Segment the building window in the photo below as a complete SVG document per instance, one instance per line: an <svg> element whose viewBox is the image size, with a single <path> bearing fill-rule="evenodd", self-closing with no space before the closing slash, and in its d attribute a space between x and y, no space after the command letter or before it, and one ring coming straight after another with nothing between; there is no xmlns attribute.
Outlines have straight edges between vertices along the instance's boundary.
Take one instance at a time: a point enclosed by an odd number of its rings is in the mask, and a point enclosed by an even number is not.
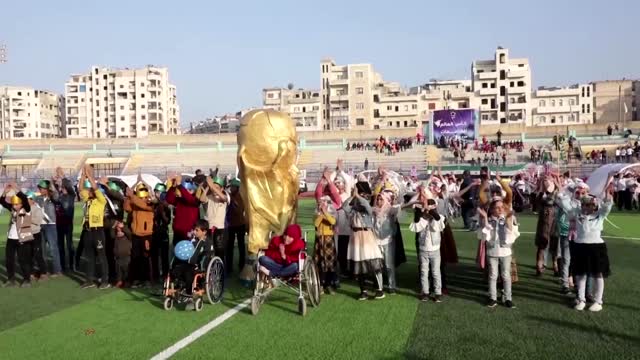
<svg viewBox="0 0 640 360"><path fill-rule="evenodd" d="M540 123L544 124L545 122L546 124L546 117L544 116L540 116L539 119Z"/></svg>
<svg viewBox="0 0 640 360"><path fill-rule="evenodd" d="M585 111L585 104L582 104L582 112L584 115Z"/></svg>
<svg viewBox="0 0 640 360"><path fill-rule="evenodd" d="M141 94L141 98L145 98L145 94L143 94L145 93Z"/></svg>
<svg viewBox="0 0 640 360"><path fill-rule="evenodd" d="M125 129L123 126L121 129L121 132L124 132L125 130Z"/></svg>
<svg viewBox="0 0 640 360"><path fill-rule="evenodd" d="M393 106L389 105L388 104L387 109L388 111L392 111L393 110Z"/></svg>
<svg viewBox="0 0 640 360"><path fill-rule="evenodd" d="M510 98L509 99L509 103L515 103L516 101L517 100L513 97L512 97Z"/></svg>
<svg viewBox="0 0 640 360"><path fill-rule="evenodd" d="M356 109L359 110L363 110L364 108L364 103L356 103Z"/></svg>
<svg viewBox="0 0 640 360"><path fill-rule="evenodd" d="M436 108L436 104L434 103L429 103L428 108L430 110L434 110Z"/></svg>
<svg viewBox="0 0 640 360"><path fill-rule="evenodd" d="M144 87L144 82L141 82L140 85L142 87Z"/></svg>
<svg viewBox="0 0 640 360"><path fill-rule="evenodd" d="M546 105L546 104L545 100L540 100L539 102L539 106L541 107L545 107Z"/></svg>
<svg viewBox="0 0 640 360"><path fill-rule="evenodd" d="M482 83L482 88L488 88L488 83Z"/></svg>
<svg viewBox="0 0 640 360"><path fill-rule="evenodd" d="M590 104L587 104L587 113L590 113Z"/></svg>
<svg viewBox="0 0 640 360"><path fill-rule="evenodd" d="M481 102L482 105L487 105L488 103L488 99L482 99Z"/></svg>
<svg viewBox="0 0 640 360"><path fill-rule="evenodd" d="M525 84L524 81L518 81L517 84L518 87L522 87L526 85Z"/></svg>
<svg viewBox="0 0 640 360"><path fill-rule="evenodd" d="M554 107L556 106L556 102L555 99L552 99L550 103L551 106Z"/></svg>
<svg viewBox="0 0 640 360"><path fill-rule="evenodd" d="M142 126L141 129L142 131L146 131L146 126Z"/></svg>
<svg viewBox="0 0 640 360"><path fill-rule="evenodd" d="M584 97L585 97L585 88L583 87L581 92L581 96Z"/></svg>
<svg viewBox="0 0 640 360"><path fill-rule="evenodd" d="M559 118L559 123L562 124L564 120L564 116L562 115L560 115Z"/></svg>
<svg viewBox="0 0 640 360"><path fill-rule="evenodd" d="M491 83L490 86L490 88L496 88L496 84L495 83Z"/></svg>
<svg viewBox="0 0 640 360"><path fill-rule="evenodd" d="M268 99L272 99L274 98L274 94L272 93L268 93L267 96Z"/></svg>
<svg viewBox="0 0 640 360"><path fill-rule="evenodd" d="M416 110L417 108L417 104L412 104L412 110Z"/></svg>
<svg viewBox="0 0 640 360"><path fill-rule="evenodd" d="M511 81L510 83L510 87L514 87L515 86L515 82Z"/></svg>
<svg viewBox="0 0 640 360"><path fill-rule="evenodd" d="M590 97L590 89L591 88L587 87L587 97Z"/></svg>
<svg viewBox="0 0 640 360"><path fill-rule="evenodd" d="M145 109L146 105L142 104L141 107L143 109Z"/></svg>
<svg viewBox="0 0 640 360"><path fill-rule="evenodd" d="M500 73L500 80L505 80L506 78L506 72L505 70L501 70Z"/></svg>
<svg viewBox="0 0 640 360"><path fill-rule="evenodd" d="M408 105L404 105L404 111L408 111L409 109Z"/></svg>
<svg viewBox="0 0 640 360"><path fill-rule="evenodd" d="M574 114L570 114L568 117L568 121L570 122L574 122L575 120L575 116Z"/></svg>
<svg viewBox="0 0 640 360"><path fill-rule="evenodd" d="M356 94L360 95L364 94L364 88L362 87L357 87L356 90Z"/></svg>
<svg viewBox="0 0 640 360"><path fill-rule="evenodd" d="M356 125L359 126L363 126L364 124L364 118L356 118Z"/></svg>
<svg viewBox="0 0 640 360"><path fill-rule="evenodd" d="M489 115L487 114L482 114L481 116L481 120L489 120Z"/></svg>
<svg viewBox="0 0 640 360"><path fill-rule="evenodd" d="M551 123L554 124L556 123L556 119L555 116L551 116Z"/></svg>
<svg viewBox="0 0 640 360"><path fill-rule="evenodd" d="M576 105L575 104L575 99L570 99L569 101L569 105L572 106Z"/></svg>
<svg viewBox="0 0 640 360"><path fill-rule="evenodd" d="M125 119L124 115L123 117L122 115L120 118L121 121L124 121Z"/></svg>
<svg viewBox="0 0 640 360"><path fill-rule="evenodd" d="M506 60L506 55L503 53L502 52L499 56L499 62L502 64L504 64Z"/></svg>
<svg viewBox="0 0 640 360"><path fill-rule="evenodd" d="M563 106L563 99L559 99L558 102L558 106Z"/></svg>
<svg viewBox="0 0 640 360"><path fill-rule="evenodd" d="M363 78L364 73L361 71L357 71L355 74L356 78Z"/></svg>
<svg viewBox="0 0 640 360"><path fill-rule="evenodd" d="M141 120L146 120L146 115L141 115Z"/></svg>
<svg viewBox="0 0 640 360"><path fill-rule="evenodd" d="M124 106L120 106L120 110L124 110L126 108Z"/></svg>

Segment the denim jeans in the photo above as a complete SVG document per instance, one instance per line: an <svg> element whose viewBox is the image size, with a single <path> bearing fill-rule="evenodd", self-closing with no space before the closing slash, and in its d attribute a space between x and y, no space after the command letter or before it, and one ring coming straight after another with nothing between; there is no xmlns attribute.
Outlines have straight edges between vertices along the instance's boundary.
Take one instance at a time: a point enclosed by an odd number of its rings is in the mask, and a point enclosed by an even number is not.
<svg viewBox="0 0 640 360"><path fill-rule="evenodd" d="M58 225L57 228L58 241L58 245L60 256L60 262L63 270L65 270L68 265L70 269L74 269L74 259L73 234L73 224L69 224L67 225ZM66 247L66 253L64 252ZM68 258L68 264L67 263Z"/></svg>
<svg viewBox="0 0 640 360"><path fill-rule="evenodd" d="M388 283L388 287L391 291L396 289L395 261L395 243L391 242L385 245L379 245L380 250L383 255L384 263L385 267L384 272L386 274Z"/></svg>
<svg viewBox="0 0 640 360"><path fill-rule="evenodd" d="M429 294L430 290L429 277L429 272L431 272L435 295L441 295L442 292L440 264L441 263L440 251L419 251L419 262L421 286L421 292L424 294Z"/></svg>
<svg viewBox="0 0 640 360"><path fill-rule="evenodd" d="M58 243L57 226L54 224L46 224L41 226L41 232L43 240L49 245L49 251L51 255L52 259L52 273L56 274L62 272L61 264L60 259L60 253L58 247ZM43 245L44 256L46 259L46 251Z"/></svg>
<svg viewBox="0 0 640 360"><path fill-rule="evenodd" d="M502 278L505 300L510 301L512 300L511 273L511 256L507 256L503 257L488 257L489 273L489 293L491 300L497 300L497 282L499 270Z"/></svg>
<svg viewBox="0 0 640 360"><path fill-rule="evenodd" d="M272 259L267 256L261 256L259 259L259 263L270 271L270 276L277 277L285 277L295 275L298 271L298 263L296 262L292 263L288 265L283 265L279 264Z"/></svg>
<svg viewBox="0 0 640 360"><path fill-rule="evenodd" d="M562 283L562 287L569 288L569 271L571 258L570 251L570 242L567 236L560 236L560 252L562 260L562 265L560 269Z"/></svg>

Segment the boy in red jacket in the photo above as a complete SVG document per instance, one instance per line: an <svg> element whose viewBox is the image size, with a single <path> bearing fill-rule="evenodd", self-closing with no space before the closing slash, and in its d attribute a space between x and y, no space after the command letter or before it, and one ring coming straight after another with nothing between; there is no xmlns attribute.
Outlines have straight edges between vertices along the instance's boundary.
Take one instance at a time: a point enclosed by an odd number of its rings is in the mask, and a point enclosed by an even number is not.
<svg viewBox="0 0 640 360"><path fill-rule="evenodd" d="M301 238L301 227L297 224L293 224L288 226L283 235L272 238L265 255L259 258L260 267L260 271L267 276L278 277L286 277L294 275L298 272L298 259L299 253L303 250L305 246L304 242Z"/></svg>
<svg viewBox="0 0 640 360"><path fill-rule="evenodd" d="M188 181L183 181L180 175L171 180L170 188L167 192L166 199L167 203L174 206L173 233L173 247L180 241L191 237L187 235L194 228L199 218L199 210L200 202L194 194L196 189L195 183Z"/></svg>

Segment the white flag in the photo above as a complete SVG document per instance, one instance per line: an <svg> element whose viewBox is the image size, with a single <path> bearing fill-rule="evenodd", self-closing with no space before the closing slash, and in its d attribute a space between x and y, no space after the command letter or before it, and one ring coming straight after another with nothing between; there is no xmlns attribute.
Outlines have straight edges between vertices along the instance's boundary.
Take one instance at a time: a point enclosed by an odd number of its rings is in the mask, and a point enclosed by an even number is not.
<svg viewBox="0 0 640 360"><path fill-rule="evenodd" d="M628 108L625 102L624 105L624 111L626 115L628 112Z"/></svg>

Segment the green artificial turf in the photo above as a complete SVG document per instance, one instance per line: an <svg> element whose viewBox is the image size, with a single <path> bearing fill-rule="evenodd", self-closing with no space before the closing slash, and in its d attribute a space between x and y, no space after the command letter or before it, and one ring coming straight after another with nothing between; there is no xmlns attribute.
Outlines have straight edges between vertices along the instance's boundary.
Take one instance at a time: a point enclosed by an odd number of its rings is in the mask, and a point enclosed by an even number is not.
<svg viewBox="0 0 640 360"><path fill-rule="evenodd" d="M413 235L402 225L408 261L398 269L399 294L380 300L355 301L358 290L356 283L344 283L336 296L323 295L319 308L309 308L306 318L297 314L296 295L278 289L271 294L256 316L251 315L248 307L176 354L176 359L276 359L289 358L312 359L485 359L490 358L513 359L590 359L594 358L631 359L640 357L640 268L637 264L640 240L607 239L613 274L606 282L604 310L600 313L578 312L568 307L571 298L560 295L558 281L549 274L535 278L533 234L536 218L527 215L520 217L522 235L515 244L520 281L514 285L514 301L518 308L510 310L500 306L492 310L485 307L486 285L474 262L477 242L474 234L457 230L455 234L461 263L449 268L450 295L440 304L419 302L416 298L417 269ZM230 279L223 303L206 306L202 313L177 309L165 312L161 307L161 298L143 290L80 290L76 279L65 277L38 284L33 289L0 289L0 350L2 359L24 359L44 356L52 359L101 358L118 359L145 359L163 350L249 297L251 291L240 286L236 279ZM613 213L609 218L619 229L607 224L604 232L610 236L640 238L639 213ZM300 221L304 228L310 228L313 209L312 201L301 201ZM0 219L0 233L6 232L6 212Z"/></svg>

